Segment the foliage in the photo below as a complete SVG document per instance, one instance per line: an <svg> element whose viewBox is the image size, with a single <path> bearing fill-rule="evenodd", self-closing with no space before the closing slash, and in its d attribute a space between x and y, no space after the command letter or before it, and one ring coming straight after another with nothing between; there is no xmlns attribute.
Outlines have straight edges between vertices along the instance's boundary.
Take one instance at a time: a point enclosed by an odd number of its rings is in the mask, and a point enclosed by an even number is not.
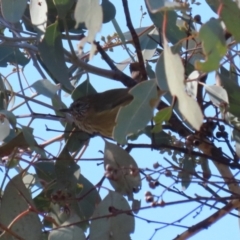
<svg viewBox="0 0 240 240"><path fill-rule="evenodd" d="M1 181L0 239L91 239L130 239L135 229L135 221L139 218L148 222L153 220L137 215L147 208L157 210L162 207L192 202L198 204L199 215L203 205L213 207L215 213L196 223L193 228L180 232L176 239L185 239L206 228L235 209L240 208L238 178L240 150L240 88L238 78L240 73L237 64L240 27L238 17L240 13L239 1L223 0L218 1L210 0L205 1L217 15L203 23L199 14L192 18L192 8L198 8L200 3L193 1L172 1L147 0L141 10L141 21L149 16L150 26L136 27L132 22L136 11L128 7L128 0L122 0L123 15L129 31L123 32L123 22L118 22L115 17L120 10L115 7L115 1L102 0L100 6L98 0L34 0L28 1L1 0L0 33L0 62L0 158L5 171ZM93 107L97 113L91 119L102 129L112 113L117 123L111 123L112 139L103 139L106 148L101 150L102 158L98 159L104 166L99 183L93 184L91 178L84 177L87 173L81 171L83 155L94 137L102 132L85 132L75 126L76 122L66 110L68 103L65 97L71 95L72 101L94 98L98 85L91 82L91 74L118 82L129 89L128 94L132 95L132 101L116 109L121 99L115 92L97 95L99 100ZM152 150L162 157L161 163L151 164L149 158L143 169L131 152L142 149ZM189 188L197 183L203 187L206 197L188 195ZM101 42L96 41L97 34L106 26L112 23L116 32L101 37ZM184 217L171 223L154 222L165 227L172 227L189 216L187 212ZM41 127L48 119L54 128L45 128L54 135L50 138ZM128 55L127 59L119 63L115 51L119 50ZM168 201L167 192L173 193L176 201ZM164 227L160 227L152 234L151 239ZM145 203L139 202L139 197L145 196ZM97 58L97 66L90 64ZM103 67L104 63L108 65L110 71ZM27 75L32 76L29 84ZM144 196L142 188L147 191Z"/></svg>

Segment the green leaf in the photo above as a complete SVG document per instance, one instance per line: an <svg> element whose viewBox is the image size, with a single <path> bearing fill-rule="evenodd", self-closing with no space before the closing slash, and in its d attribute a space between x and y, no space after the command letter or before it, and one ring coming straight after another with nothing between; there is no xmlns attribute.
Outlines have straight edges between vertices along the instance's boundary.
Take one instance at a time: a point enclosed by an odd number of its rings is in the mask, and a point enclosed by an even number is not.
<svg viewBox="0 0 240 240"><path fill-rule="evenodd" d="M109 215L109 209L123 211L127 212L131 209L129 205L125 198L120 195L120 194L115 192L109 191L109 193L97 207L93 215L93 218L100 218L91 222L90 229L90 234L89 239L93 240L108 239L110 235L112 239L120 239L129 240L131 239L129 235L134 232L134 225L135 227L134 217L128 214L117 214L113 217L108 218L103 216Z"/></svg>
<svg viewBox="0 0 240 240"><path fill-rule="evenodd" d="M230 68L229 72L229 76L231 80L233 80L237 85L238 83L238 76L237 67L233 64L235 63L230 63L230 67L228 68Z"/></svg>
<svg viewBox="0 0 240 240"><path fill-rule="evenodd" d="M56 92L60 89L59 86L52 84L49 80L45 79L41 79L43 80L39 80L32 84L31 87L33 87L39 95L40 94L41 94L47 97L52 98L55 96Z"/></svg>
<svg viewBox="0 0 240 240"><path fill-rule="evenodd" d="M155 122L155 123L160 124L158 123L162 124L165 120L167 123L170 119L172 114L172 107L168 107L161 109L155 116L153 119Z"/></svg>
<svg viewBox="0 0 240 240"><path fill-rule="evenodd" d="M45 190L43 191L33 199L35 205L38 210L38 211L43 212L49 212L50 210L51 203L51 199L48 195Z"/></svg>
<svg viewBox="0 0 240 240"><path fill-rule="evenodd" d="M16 233L20 237L25 240L33 240L31 239L41 240L42 229L42 225L38 216L36 212L30 211L26 214L20 217L18 216L25 211L29 210L29 206L35 207L29 191L23 183L22 178L20 174L12 178L8 183L5 189L4 194L1 200L0 213L0 221L4 226L8 226L16 217L20 218L11 226L11 231ZM12 239L13 236L6 232L1 237L1 238L5 237L5 239Z"/></svg>
<svg viewBox="0 0 240 240"><path fill-rule="evenodd" d="M158 102L159 102L159 98L156 86L155 80L148 80L150 81L145 81L139 84L132 88L129 92L134 98L129 105L123 107L119 110L116 121L117 123L114 129L114 135L113 133L114 138L117 142L121 144L125 144L127 135L136 133L145 127L151 119L153 115L153 110Z"/></svg>
<svg viewBox="0 0 240 240"><path fill-rule="evenodd" d="M62 205L55 203L55 204L51 202L50 209L50 211L48 213L48 217L53 218L56 222L56 223L60 225L62 224L69 219L70 215L72 212L72 211L71 206L67 206L69 207L69 211L71 209L71 211L68 212L68 211L62 211ZM46 218L44 225L50 228L52 228L52 223L51 221L49 225L49 223Z"/></svg>
<svg viewBox="0 0 240 240"><path fill-rule="evenodd" d="M133 189L136 193L140 189L141 185L141 180L137 164L134 160L129 154L129 153L124 150L120 147L114 144L105 141L104 160L104 166L108 176L110 182L114 189L121 194L128 196L129 200L133 200Z"/></svg>
<svg viewBox="0 0 240 240"><path fill-rule="evenodd" d="M156 13L161 11L174 10L188 10L187 5L182 4L177 2L172 2L164 0L146 0L146 3L149 9L152 13Z"/></svg>
<svg viewBox="0 0 240 240"><path fill-rule="evenodd" d="M144 60L148 60L151 59L156 50L159 40L159 36L157 28L153 27L142 27L135 29L136 33L141 36L139 38L141 49L142 49L142 53ZM124 36L127 41L132 41L132 36L130 31L123 33Z"/></svg>
<svg viewBox="0 0 240 240"><path fill-rule="evenodd" d="M194 161L187 156L183 160L183 169L180 175L181 181L182 186L183 190L186 190L189 186L191 182L192 176L192 175L195 171L195 165Z"/></svg>
<svg viewBox="0 0 240 240"><path fill-rule="evenodd" d="M51 231L49 235L48 240L61 240L59 239L66 240L85 240L86 238L84 232L80 227L76 226L76 222L77 223L82 220L74 213L71 213L71 216L62 224L61 224L60 228L55 229ZM69 225L71 226L66 226ZM67 227L64 227L65 226Z"/></svg>
<svg viewBox="0 0 240 240"><path fill-rule="evenodd" d="M218 1L214 0L206 0L206 2L212 10L214 12L217 14L218 6Z"/></svg>
<svg viewBox="0 0 240 240"><path fill-rule="evenodd" d="M80 67L74 66L71 68L69 68L70 72L69 70L69 75L71 75L71 82L74 87L76 87L80 81L83 76L86 75L86 80L89 80L89 75ZM87 59L86 62L88 61Z"/></svg>
<svg viewBox="0 0 240 240"><path fill-rule="evenodd" d="M13 157L7 161L5 165L7 169L8 168L9 169L14 168L19 164L20 160L21 159L16 158L13 158Z"/></svg>
<svg viewBox="0 0 240 240"><path fill-rule="evenodd" d="M65 61L62 43L61 37L61 33L59 31L58 26L58 22L55 23L47 27L46 33L44 38L41 43L40 41L39 47L40 55L44 63L47 67L48 69L53 75L58 83L61 83L68 91L72 91L73 87L69 81L68 72L67 65L66 67Z"/></svg>
<svg viewBox="0 0 240 240"><path fill-rule="evenodd" d="M167 145L171 144L171 136L165 132L163 131L155 133L152 132L152 128L151 126L147 126L144 130L144 132L150 139L154 140L154 144L160 145L161 144L169 144Z"/></svg>
<svg viewBox="0 0 240 240"><path fill-rule="evenodd" d="M115 18L112 20L112 22L114 27L119 37L124 45L125 47L126 45L126 41L127 39L125 38L125 34L128 34L126 33L124 34L121 29L118 23ZM130 31L129 34L129 38L132 38L131 35ZM137 31L138 33L138 28Z"/></svg>
<svg viewBox="0 0 240 240"><path fill-rule="evenodd" d="M142 54L145 62L145 60L150 60L154 54L158 45L159 40L159 36L157 28L154 28L153 30L148 33L147 33L140 37L140 43L142 51ZM154 38L155 40L155 41L153 40Z"/></svg>
<svg viewBox="0 0 240 240"><path fill-rule="evenodd" d="M74 0L53 0L54 3L57 9L59 18L64 19L69 10L70 10L75 2Z"/></svg>
<svg viewBox="0 0 240 240"><path fill-rule="evenodd" d="M210 6L213 10L213 11L217 12L217 10L222 9L219 12L219 16L226 26L227 30L232 34L237 42L240 42L240 27L238 23L239 21L240 10L237 4L238 3L231 0L222 0L219 2L220 1L210 0L206 0L206 1Z"/></svg>
<svg viewBox="0 0 240 240"><path fill-rule="evenodd" d="M140 35L141 34L140 38L146 34L148 34L152 29L151 27L149 31L145 31L150 28L148 27L138 27L140 28L136 28L135 31L137 34L138 35ZM128 31L123 33L121 32L123 38L124 36L124 42L125 40L128 41L132 41L132 35L130 31ZM142 33L144 32L147 32L143 34Z"/></svg>
<svg viewBox="0 0 240 240"><path fill-rule="evenodd" d="M153 133L157 133L162 131L162 124L157 124L153 127L152 132Z"/></svg>
<svg viewBox="0 0 240 240"><path fill-rule="evenodd" d="M128 54L132 60L133 62L134 60L134 58L132 54L129 50L127 45L126 44L126 40L124 35L118 23L115 18L113 20L112 18L112 23L115 29L115 30L117 33L122 42L122 43L124 46Z"/></svg>
<svg viewBox="0 0 240 240"><path fill-rule="evenodd" d="M168 11L167 14L167 18L166 33L167 39L173 44L177 43L178 42L182 39L187 37L186 33L178 28L176 24L177 22L177 13L174 11ZM159 30L159 32L162 32L163 21L164 17L164 11L161 11L152 13L148 5L149 4L146 4L149 15L154 24ZM154 2L158 2L160 1L156 1Z"/></svg>
<svg viewBox="0 0 240 240"><path fill-rule="evenodd" d="M81 187L82 187L82 192L81 190L80 194L77 194L77 198L82 200L78 201L79 210L81 214L81 216L80 214L81 219L88 219L92 216L95 209L98 204L100 203L101 199L99 193L94 185L87 179L81 174L78 181L78 186Z"/></svg>
<svg viewBox="0 0 240 240"><path fill-rule="evenodd" d="M69 123L67 123L65 129L64 137L66 143L64 147L66 149L70 152L75 152L75 154L79 152L86 143L89 140L90 136L88 133L84 132L77 128L73 125Z"/></svg>
<svg viewBox="0 0 240 240"><path fill-rule="evenodd" d="M42 158L47 158L44 150L40 148L35 140L33 135L32 132L33 134L33 129L29 127L23 126L22 127L22 131L25 139L32 151L34 151L39 154Z"/></svg>
<svg viewBox="0 0 240 240"><path fill-rule="evenodd" d="M75 89L72 94L72 96L71 94L73 100L77 100L78 98L83 97L88 95L97 93L97 92L90 82L91 81L87 80L83 82L76 88Z"/></svg>
<svg viewBox="0 0 240 240"><path fill-rule="evenodd" d="M1 45L0 46L0 67L7 67L8 63L13 63L18 64L22 66L24 66L28 64L30 60L31 59L26 58L24 54L17 48L12 47L8 46L4 46L3 44Z"/></svg>
<svg viewBox="0 0 240 240"><path fill-rule="evenodd" d="M166 91L166 92L163 96L163 98L167 101L169 105L171 105L173 100L171 94L170 95L168 84L165 70L164 55L164 50L158 59L155 69L157 81L157 83L161 90ZM172 52L175 53L179 52L180 48L179 50L180 45L173 45L175 46L171 47ZM174 111L178 114L176 115L181 116L181 114L178 108L178 104L174 105ZM191 128L191 127L189 124L188 126Z"/></svg>
<svg viewBox="0 0 240 240"><path fill-rule="evenodd" d="M141 201L134 199L132 202L132 206L133 212L137 214L141 208Z"/></svg>
<svg viewBox="0 0 240 240"><path fill-rule="evenodd" d="M57 110L58 109L66 109L67 107L62 101L58 95L56 94L51 98L52 104L53 108L54 106L54 110L56 114L57 115L63 117L65 117L65 114ZM60 124L61 123L63 127L66 127L66 121L62 120L60 120Z"/></svg>
<svg viewBox="0 0 240 240"><path fill-rule="evenodd" d="M1 76L0 77L0 109L4 109L2 110L6 109L9 101L9 97L7 92L6 90L5 83Z"/></svg>
<svg viewBox="0 0 240 240"><path fill-rule="evenodd" d="M0 114L0 141L3 141L10 133L10 125L8 120L5 116L1 116Z"/></svg>
<svg viewBox="0 0 240 240"><path fill-rule="evenodd" d="M16 147L24 149L27 149L29 146L24 137L23 132L19 129L15 133L15 131L11 129L8 137L4 139L4 144L0 146L0 155L1 157L9 155L12 153L14 148Z"/></svg>
<svg viewBox="0 0 240 240"><path fill-rule="evenodd" d="M2 114L6 116L6 117L9 121L12 126L12 128L15 128L16 126L16 119L15 115L11 112L6 110L0 110L0 114Z"/></svg>
<svg viewBox="0 0 240 240"><path fill-rule="evenodd" d="M33 164L33 168L34 167L36 172L39 179L42 180L47 183L52 181L56 179L55 166L53 162L45 161L38 161Z"/></svg>
<svg viewBox="0 0 240 240"><path fill-rule="evenodd" d="M230 0L224 0L223 3L223 7L221 13L220 11L220 16L221 18L224 22L226 26L228 31L233 34L234 39L238 42L240 42L240 28L237 20L235 19L239 19L240 14L240 10L236 2L234 2Z"/></svg>
<svg viewBox="0 0 240 240"><path fill-rule="evenodd" d="M222 85L227 92L229 106L228 111L235 116L240 117L240 107L239 109L240 103L240 88L236 82L222 74L219 74L215 77L220 78L220 80Z"/></svg>
<svg viewBox="0 0 240 240"><path fill-rule="evenodd" d="M116 13L116 9L114 5L108 0L102 0L102 5L101 3L103 14L103 23L106 23L110 21L115 18Z"/></svg>
<svg viewBox="0 0 240 240"><path fill-rule="evenodd" d="M201 166L203 173L203 178L207 180L210 179L211 175L211 171L209 165L209 160L205 158L202 158L201 161Z"/></svg>
<svg viewBox="0 0 240 240"><path fill-rule="evenodd" d="M27 0L1 0L1 10L4 18L8 21L12 23L15 23L19 21L22 17L28 2Z"/></svg>
<svg viewBox="0 0 240 240"><path fill-rule="evenodd" d="M164 50L158 59L155 69L157 81L157 83L159 87L162 91L166 91L166 92L163 96L163 97L167 102L170 106L172 104L173 98L172 100L172 95L170 94L168 84L165 70L164 55ZM176 103L174 106L174 111L178 114L176 115L181 116L181 114L178 108L178 106ZM170 49L174 52L173 53L177 52L177 48L172 48ZM156 129L158 133L158 131L160 129ZM192 127L190 126L189 126L190 128ZM180 79L179 80L180 82Z"/></svg>
<svg viewBox="0 0 240 240"><path fill-rule="evenodd" d="M199 37L202 41L204 55L206 56L206 61L203 63L199 61L195 61L195 68L198 70L205 72L210 72L218 69L220 64L220 61L227 51L226 41L224 36L224 32L220 22L220 20L212 18L208 22L203 25L202 26L199 33Z"/></svg>
<svg viewBox="0 0 240 240"><path fill-rule="evenodd" d="M70 192L72 190L74 191L76 187L76 185L80 175L80 168L76 163L71 156L67 151L63 150L59 156L58 159L55 164L55 170L57 181L59 188L63 189L67 188Z"/></svg>
<svg viewBox="0 0 240 240"><path fill-rule="evenodd" d="M149 78L152 79L156 79L156 75L152 68L152 67L147 61L146 66L146 70Z"/></svg>
<svg viewBox="0 0 240 240"><path fill-rule="evenodd" d="M161 90L165 91L169 91L165 69L164 58L164 52L163 52L158 59L155 69L156 75L158 86L159 86ZM171 103L171 99L167 99L168 102ZM164 96L166 99L166 94Z"/></svg>

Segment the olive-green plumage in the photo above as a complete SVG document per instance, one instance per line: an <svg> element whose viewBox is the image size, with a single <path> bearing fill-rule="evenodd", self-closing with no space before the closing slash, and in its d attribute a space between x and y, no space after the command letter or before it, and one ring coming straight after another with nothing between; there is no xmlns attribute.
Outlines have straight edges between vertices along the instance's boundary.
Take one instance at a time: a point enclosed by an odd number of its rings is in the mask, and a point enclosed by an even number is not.
<svg viewBox="0 0 240 240"><path fill-rule="evenodd" d="M112 138L113 129L116 123L115 120L120 107L124 106L131 102L134 97L128 93L128 89L114 89L110 90L100 93L98 93L79 98L72 103L69 109L65 109L59 110L63 112L67 112L71 114L74 122L78 128L88 133L92 134L96 133L106 137Z"/></svg>

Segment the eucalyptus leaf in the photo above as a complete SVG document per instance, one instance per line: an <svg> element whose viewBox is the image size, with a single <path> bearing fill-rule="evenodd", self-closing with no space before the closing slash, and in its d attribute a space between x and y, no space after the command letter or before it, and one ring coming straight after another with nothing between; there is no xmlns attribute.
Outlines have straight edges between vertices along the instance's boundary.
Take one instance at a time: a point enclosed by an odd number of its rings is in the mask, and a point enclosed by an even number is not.
<svg viewBox="0 0 240 240"><path fill-rule="evenodd" d="M33 28L35 29L38 34L39 39L43 40L42 39L44 36L46 31L47 23L48 18L47 17L48 9L46 0L41 0L41 4L39 4L39 1L35 0L31 0L30 3L29 7L29 11Z"/></svg>
<svg viewBox="0 0 240 240"><path fill-rule="evenodd" d="M47 27L46 33L44 38L39 45L40 56L50 72L52 73L58 83L61 83L68 91L72 91L73 87L70 82L69 79L67 65L66 67L65 61L62 43L61 36L61 34L58 27L58 22L55 22L55 23Z"/></svg>
<svg viewBox="0 0 240 240"><path fill-rule="evenodd" d="M185 156L183 160L183 171L181 173L181 182L183 190L186 190L189 186L191 183L192 175L195 171L195 165L197 164L195 164L193 159L191 159L187 156Z"/></svg>
<svg viewBox="0 0 240 240"><path fill-rule="evenodd" d="M6 116L6 117L9 121L13 128L17 127L16 126L16 121L17 123L15 115L11 112L6 110L0 110L0 114L2 114Z"/></svg>
<svg viewBox="0 0 240 240"><path fill-rule="evenodd" d="M212 9L214 12L218 13L218 10L221 6L221 11L219 11L219 16L223 21L226 26L227 30L232 34L237 42L240 42L240 30L238 22L239 14L240 14L240 10L238 5L237 2L229 0L222 0L221 2L213 0L206 0L206 1Z"/></svg>
<svg viewBox="0 0 240 240"><path fill-rule="evenodd" d="M208 72L219 69L220 61L227 51L227 48L225 39L224 35L224 31L221 25L220 20L212 18L208 21L208 22L203 25L202 26L199 32L199 38L201 39L203 47L203 51L206 57L206 61L204 62L196 61L195 64L196 69L204 72Z"/></svg>
<svg viewBox="0 0 240 240"><path fill-rule="evenodd" d="M187 37L185 32L180 30L177 26L177 13L174 11L169 11L165 14L167 14L167 24L165 28L166 30L166 35L169 40L172 44L175 44L186 37ZM165 11L160 11L152 12L151 9L153 8L146 3L147 10L151 19L156 27L158 28L161 33L162 31L162 29ZM151 0L151 2L153 2L157 4L159 4L159 1Z"/></svg>
<svg viewBox="0 0 240 240"><path fill-rule="evenodd" d="M7 226L17 217L25 211L29 210L29 204L34 207L34 203L29 192L25 186L22 180L21 173L12 178L8 183L6 187L1 201L0 212L0 220L1 224ZM36 212L30 211L28 213L20 217L11 227L11 231L15 232L20 238L27 240L33 240L31 239L41 240L42 229L42 225L38 216ZM5 232L4 235L5 239L10 239L13 237L9 233Z"/></svg>
<svg viewBox="0 0 240 240"><path fill-rule="evenodd" d="M187 122L189 122L191 126L197 130L199 130L202 124L203 120L203 115L200 108L198 103L192 98L187 95L185 91L184 80L184 70L181 58L178 54L173 54L165 38L164 45L164 60L166 77L168 86L172 96L176 96L178 100L178 106L179 110L184 117L186 118Z"/></svg>
<svg viewBox="0 0 240 240"><path fill-rule="evenodd" d="M8 120L5 116L1 116L0 123L0 142L4 140L10 133L10 124Z"/></svg>
<svg viewBox="0 0 240 240"><path fill-rule="evenodd" d="M102 240L109 239L109 236L112 236L112 239L120 239L129 240L131 239L129 235L134 232L134 226L135 224L133 216L129 214L116 214L112 217L102 217L110 214L109 209L117 211L129 211L130 207L127 201L120 194L115 192L109 191L109 193L97 207L93 215L93 218L100 218L93 221L90 226L90 233L89 240Z"/></svg>
<svg viewBox="0 0 240 240"><path fill-rule="evenodd" d="M81 218L84 219L89 219L93 214L97 205L101 202L101 198L95 186L86 178L81 174L78 181L78 186L82 186L82 190L81 191L77 196L78 199L81 199L78 203L79 210L81 214Z"/></svg>
<svg viewBox="0 0 240 240"><path fill-rule="evenodd" d="M153 115L153 110L159 102L159 95L157 91L156 84L156 80L150 80L141 83L132 88L129 92L134 98L129 105L122 107L118 113L116 121L117 123L114 129L114 138L118 143L125 144L127 135L133 134L139 131L144 128L151 119Z"/></svg>
<svg viewBox="0 0 240 240"><path fill-rule="evenodd" d="M34 138L33 133L33 129L29 127L23 126L22 127L22 131L25 139L32 151L34 151L39 154L42 158L46 158L46 155L44 150L40 148Z"/></svg>
<svg viewBox="0 0 240 240"><path fill-rule="evenodd" d="M200 75L199 71L196 70L194 71L188 76L186 84L186 90L189 96L193 97L194 98L198 97L197 96L198 84L198 79Z"/></svg>
<svg viewBox="0 0 240 240"><path fill-rule="evenodd" d="M223 103L229 104L228 103L228 95L226 90L220 86L214 85L206 85L205 83L204 87L210 98L213 104L218 107L221 107Z"/></svg>
<svg viewBox="0 0 240 240"><path fill-rule="evenodd" d="M3 67L7 67L8 65L8 63L13 63L18 64L22 66L24 66L28 64L30 60L30 59L27 58L24 53L23 53L17 48L12 47L8 46L6 46L2 44L1 46L0 44L0 66Z"/></svg>
<svg viewBox="0 0 240 240"><path fill-rule="evenodd" d="M141 180L137 164L136 163L133 158L129 155L129 153L124 150L120 147L116 145L109 142L105 141L104 160L104 166L106 171L108 171L108 169L115 169L113 170L117 171L112 174L117 174L111 177L112 172L109 170L109 180L114 189L121 194L126 195L128 196L129 200L133 200L133 191L137 192L140 189L141 185Z"/></svg>
<svg viewBox="0 0 240 240"><path fill-rule="evenodd" d="M239 159L240 157L240 132L238 130L234 129L232 133L232 138L234 142L235 140L235 150L238 157Z"/></svg>
<svg viewBox="0 0 240 240"><path fill-rule="evenodd" d="M72 94L72 99L75 100L81 97L87 96L88 95L97 93L97 92L90 82L91 81L87 80L83 82L77 87L76 87Z"/></svg>
<svg viewBox="0 0 240 240"><path fill-rule="evenodd" d="M85 240L86 238L84 232L80 227L76 226L76 222L77 223L81 220L75 213L71 213L71 215L62 225L61 223L62 228L59 228L54 230L50 232L48 240L57 240L61 239L68 240ZM63 227L68 225L72 225L71 226L65 227Z"/></svg>
<svg viewBox="0 0 240 240"><path fill-rule="evenodd" d="M74 0L53 0L54 3L57 9L59 18L60 18L64 19L69 10L70 10L75 2Z"/></svg>
<svg viewBox="0 0 240 240"><path fill-rule="evenodd" d="M67 151L63 149L58 158L58 159L55 164L55 170L57 183L60 189L68 189L68 191L74 191L76 187L76 185L80 175L80 168L76 163L71 156Z"/></svg>
<svg viewBox="0 0 240 240"><path fill-rule="evenodd" d="M100 31L102 25L103 19L103 12L98 0L84 1L86 0L78 0L76 6L74 14L74 17L76 21L76 28L80 23L84 22L88 30L88 35L83 39L81 41L79 45L80 49L81 47L82 49L86 42L90 42L91 44L90 57L89 56L90 60L92 58L94 54L96 49L96 45L92 43L95 39L96 34Z"/></svg>
<svg viewBox="0 0 240 240"><path fill-rule="evenodd" d="M38 94L41 94L47 97L52 98L54 97L56 93L60 88L59 86L52 84L49 80L45 79L41 79L43 80L39 80L32 84L31 86L35 89Z"/></svg>
<svg viewBox="0 0 240 240"><path fill-rule="evenodd" d="M111 1L107 0L102 0L102 5L101 3L103 14L103 23L106 23L110 21L115 18L116 13L116 9L114 5Z"/></svg>
<svg viewBox="0 0 240 240"><path fill-rule="evenodd" d="M8 21L12 23L16 23L21 19L27 5L28 0L1 0L1 10L4 18Z"/></svg>

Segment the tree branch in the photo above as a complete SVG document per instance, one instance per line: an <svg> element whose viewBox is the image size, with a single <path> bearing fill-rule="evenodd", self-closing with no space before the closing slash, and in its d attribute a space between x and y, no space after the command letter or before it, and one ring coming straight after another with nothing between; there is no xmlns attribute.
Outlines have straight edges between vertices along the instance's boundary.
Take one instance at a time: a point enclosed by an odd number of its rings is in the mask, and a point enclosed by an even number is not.
<svg viewBox="0 0 240 240"><path fill-rule="evenodd" d="M193 226L189 228L190 229L175 238L174 240L185 240L193 236L202 230L206 229L210 226L215 223L223 217L232 211L233 209L238 208L240 207L240 201L238 200L233 200L230 202L225 206L221 209L204 220Z"/></svg>
<svg viewBox="0 0 240 240"><path fill-rule="evenodd" d="M136 52L137 54L140 67L140 71L142 76L144 80L147 80L148 78L145 67L144 60L142 54L140 43L138 36L132 24L129 10L128 5L128 1L126 0L122 0L124 10L126 19L127 25L132 36L133 42L135 46Z"/></svg>
<svg viewBox="0 0 240 240"><path fill-rule="evenodd" d="M108 70L96 67L89 64L77 58L75 58L66 50L64 50L65 55L70 59L72 63L82 68L88 72L94 74L111 79L116 80L120 82L127 87L132 87L136 85L136 83L133 79L122 72L120 71L116 71Z"/></svg>

